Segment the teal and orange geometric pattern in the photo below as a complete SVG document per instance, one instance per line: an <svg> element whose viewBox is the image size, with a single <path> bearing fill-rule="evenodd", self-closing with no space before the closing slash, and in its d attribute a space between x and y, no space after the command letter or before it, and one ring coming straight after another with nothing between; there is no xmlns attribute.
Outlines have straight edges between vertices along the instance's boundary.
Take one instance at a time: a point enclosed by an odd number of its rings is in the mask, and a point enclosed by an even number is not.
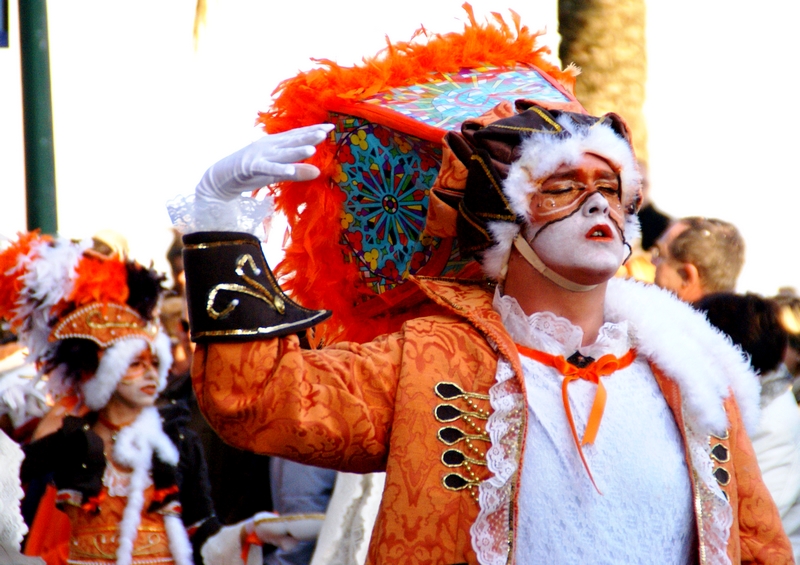
<svg viewBox="0 0 800 565"><path fill-rule="evenodd" d="M569 98L548 80L536 69L526 66L518 66L514 69L491 67L481 67L465 69L458 73L437 73L431 81L418 83L410 86L397 87L384 91L361 102L387 108L431 126L448 130L457 129L463 121L480 115L503 101L513 102L518 99L536 100L542 102L570 102Z"/></svg>
<svg viewBox="0 0 800 565"><path fill-rule="evenodd" d="M404 134L364 119L339 115L336 120L336 172L332 179L346 195L342 216L342 240L357 261L364 280L375 293L379 294L391 289L424 266L440 243L440 239L422 236L427 212L429 190L436 178L441 162L441 149L439 145Z"/></svg>

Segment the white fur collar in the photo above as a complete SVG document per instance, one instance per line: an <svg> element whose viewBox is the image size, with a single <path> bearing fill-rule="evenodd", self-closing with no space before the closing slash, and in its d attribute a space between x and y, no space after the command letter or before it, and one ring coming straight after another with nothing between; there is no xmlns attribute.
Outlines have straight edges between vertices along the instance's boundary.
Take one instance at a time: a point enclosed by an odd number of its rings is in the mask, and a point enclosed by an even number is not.
<svg viewBox="0 0 800 565"><path fill-rule="evenodd" d="M605 319L612 322L627 320L631 325L637 349L670 377L680 387L685 413L698 433L721 435L728 426L727 417L722 402L732 391L740 408L743 421L748 432L754 433L758 425L760 384L741 351L733 345L728 337L709 324L704 316L659 287L627 279L613 278L609 283L606 296Z"/></svg>
<svg viewBox="0 0 800 565"><path fill-rule="evenodd" d="M133 544L136 538L144 505L144 493L152 463L154 451L161 460L173 466L177 465L179 458L178 450L163 430L160 416L156 407L146 407L134 422L120 431L114 445L113 456L116 461L133 469L130 480L126 506L118 528L119 536L116 565L130 565L132 561ZM168 524L166 518L170 548L178 565L190 565L189 553L185 549L189 544L184 528L177 529L174 524Z"/></svg>

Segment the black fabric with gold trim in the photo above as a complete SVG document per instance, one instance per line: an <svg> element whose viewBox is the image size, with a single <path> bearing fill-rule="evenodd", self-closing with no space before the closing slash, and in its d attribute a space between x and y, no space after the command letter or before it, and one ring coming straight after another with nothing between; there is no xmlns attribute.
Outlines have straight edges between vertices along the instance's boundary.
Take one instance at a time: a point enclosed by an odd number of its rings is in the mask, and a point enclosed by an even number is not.
<svg viewBox="0 0 800 565"><path fill-rule="evenodd" d="M486 126L470 121L464 123L460 134L452 132L446 135L445 140L455 156L469 169L463 198L458 205L457 230L461 253L474 253L487 249L498 242L493 241L487 227L489 221L498 221L522 224L523 220L513 212L501 188L502 183L507 176L512 163L520 158L520 146L525 139L536 133L550 134L566 138L572 135L558 124L558 117L568 115L575 123L589 126L601 120L608 125L623 139L629 139L629 131L620 117L612 113L599 117L555 110L548 110L529 101L519 100L516 105L519 114L496 121Z"/></svg>
<svg viewBox="0 0 800 565"><path fill-rule="evenodd" d="M229 232L200 232L183 236L184 248L183 253L190 327L192 340L198 342L251 340L292 334L308 328L328 318L332 312L325 310L310 310L302 307L288 298L280 288L266 262L258 238L245 233Z"/></svg>
<svg viewBox="0 0 800 565"><path fill-rule="evenodd" d="M723 436L710 435L710 456L714 465L713 474L723 493L726 499L730 498L725 489L730 483L731 477L731 473L727 466L730 461L729 435L727 431Z"/></svg>
<svg viewBox="0 0 800 565"><path fill-rule="evenodd" d="M434 388L436 395L445 401L434 408L433 416L441 424L447 424L438 429L437 438L445 447L440 459L447 471L442 478L442 484L446 489L457 491L468 488L473 498L477 499L477 487L487 475L486 466L486 452L491 440L485 429L485 421L489 418L488 395L467 392L455 383L447 382L439 382ZM465 429L453 424L464 424Z"/></svg>

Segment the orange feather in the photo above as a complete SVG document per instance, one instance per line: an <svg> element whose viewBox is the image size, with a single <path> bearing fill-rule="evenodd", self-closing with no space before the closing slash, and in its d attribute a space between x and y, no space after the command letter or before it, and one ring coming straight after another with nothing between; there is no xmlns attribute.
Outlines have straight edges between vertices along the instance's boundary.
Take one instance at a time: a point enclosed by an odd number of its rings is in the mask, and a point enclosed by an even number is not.
<svg viewBox="0 0 800 565"><path fill-rule="evenodd" d="M543 57L550 53L549 48L535 45L539 35L521 24L519 15L511 11L513 28L497 13L492 14L494 23L479 24L470 5L466 2L463 6L469 20L461 33L431 34L421 26L407 42L390 43L374 57L364 58L361 65L345 68L328 59L314 59L318 67L281 82L273 94L274 102L270 110L259 114L258 121L269 134L330 120L329 109L343 103L355 103L387 89L431 80L441 73L453 73L465 68L478 68L483 66L512 67L522 63L537 66L559 82L569 93L574 90L575 74L570 68L564 72ZM418 307L399 313L395 311L377 319L360 313L358 305L377 296L363 281L347 247L341 243L343 204L346 197L331 179L336 170L334 142L323 142L309 161L320 168L322 174L312 182L286 183L275 187L276 207L287 216L290 234L283 261L275 269L287 291L306 307L331 309L335 313L330 320L318 327L311 343L330 343L345 339L365 342L379 334L397 330L401 322L419 313Z"/></svg>

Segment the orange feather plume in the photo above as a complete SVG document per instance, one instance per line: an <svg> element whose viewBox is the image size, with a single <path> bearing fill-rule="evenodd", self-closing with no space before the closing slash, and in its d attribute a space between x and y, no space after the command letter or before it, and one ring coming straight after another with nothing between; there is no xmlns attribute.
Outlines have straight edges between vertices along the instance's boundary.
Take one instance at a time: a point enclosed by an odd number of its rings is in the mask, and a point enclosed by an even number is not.
<svg viewBox="0 0 800 565"><path fill-rule="evenodd" d="M26 271L24 262L22 258L30 255L36 243L51 242L52 238L40 234L39 229L25 233L18 233L17 240L0 253L0 319L13 320L23 286L23 277Z"/></svg>
<svg viewBox="0 0 800 565"><path fill-rule="evenodd" d="M76 307L95 302L125 304L129 295L129 290L127 284L127 271L124 263L115 259L102 258L92 255L84 255L76 267L77 278L67 301L74 303Z"/></svg>
<svg viewBox="0 0 800 565"><path fill-rule="evenodd" d="M545 59L550 52L548 48L535 45L540 34L522 25L518 14L511 12L511 26L500 14L492 13L493 23L478 24L470 4L463 5L469 20L461 33L431 34L423 28L418 29L409 41L392 43L372 58L365 58L360 66L344 67L325 59L314 59L321 66L282 82L273 93L274 102L270 110L259 114L258 121L269 134L307 125L329 121L332 109L354 104L390 88L410 85L431 79L440 73L454 73L466 68L479 68L485 66L514 67L520 64L537 66L556 80L571 94L574 90L576 72L572 69L562 70ZM330 178L336 173L335 144L329 142L318 145L316 154L308 161L320 168L321 174L316 180L300 183L284 183L274 188L276 207L287 216L290 234L283 261L275 269L285 288L306 307L332 309L334 317L317 328L312 344L322 341L331 343L341 340L367 341L378 335L398 329L402 321L420 314L419 307L412 305L406 311L376 318L359 310L358 305L368 300L382 300L364 282L346 246L341 243L343 204L346 197Z"/></svg>

